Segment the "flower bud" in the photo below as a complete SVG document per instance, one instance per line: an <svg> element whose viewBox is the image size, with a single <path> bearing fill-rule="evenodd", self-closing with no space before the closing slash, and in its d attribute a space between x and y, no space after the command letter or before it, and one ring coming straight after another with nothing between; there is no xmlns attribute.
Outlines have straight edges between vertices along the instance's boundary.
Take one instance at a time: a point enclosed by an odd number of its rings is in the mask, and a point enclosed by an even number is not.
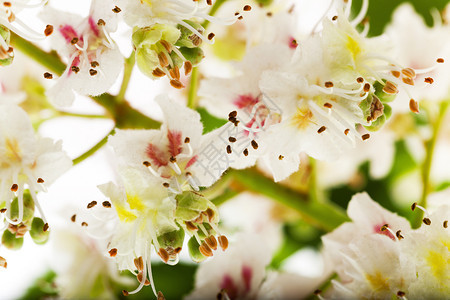
<svg viewBox="0 0 450 300"><path fill-rule="evenodd" d="M34 201L30 194L28 190L24 192L23 197L23 203L24 209L22 223L23 223L29 226L33 218L35 206ZM18 199L19 198L15 197L11 204L11 209L10 211L12 220L17 219L18 219L19 216Z"/></svg>
<svg viewBox="0 0 450 300"><path fill-rule="evenodd" d="M185 231L181 228L178 230L172 231L159 236L158 237L158 242L161 248L158 253L163 260L165 262L170 265L175 265L178 261L178 254L182 249L185 236Z"/></svg>
<svg viewBox="0 0 450 300"><path fill-rule="evenodd" d="M11 250L18 250L22 247L23 243L23 237L18 238L17 236L16 238L16 234L12 233L9 230L5 230L3 233L2 238L2 245Z"/></svg>
<svg viewBox="0 0 450 300"><path fill-rule="evenodd" d="M35 217L32 222L30 231L30 235L35 243L38 244L45 244L47 241L49 236L49 232L48 230L44 230L44 221L40 218Z"/></svg>
<svg viewBox="0 0 450 300"><path fill-rule="evenodd" d="M198 65L205 56L203 50L200 48L193 48L181 47L179 50L187 60L191 62L193 66L194 66Z"/></svg>
<svg viewBox="0 0 450 300"><path fill-rule="evenodd" d="M6 66L11 64L13 60L14 56L12 50L9 50L13 48L4 49L1 45L0 48L0 66ZM10 42L10 33L9 29L1 25L0 26L0 34L1 38L5 41L8 46Z"/></svg>
<svg viewBox="0 0 450 300"><path fill-rule="evenodd" d="M200 247L200 246L195 237L191 237L188 243L188 247L190 256L193 261L199 263L205 260L207 257L202 254L199 249Z"/></svg>
<svg viewBox="0 0 450 300"><path fill-rule="evenodd" d="M394 101L397 95L396 94L392 94L386 93L383 91L384 85L383 85L377 81L372 85L375 91L375 93L373 94L379 98L382 103L386 103Z"/></svg>
<svg viewBox="0 0 450 300"><path fill-rule="evenodd" d="M181 35L175 45L181 47L192 48L196 48L202 45L202 39L197 35L190 30L183 26L179 25L178 24L178 28L181 32ZM203 34L204 30L204 29L201 25L201 24L187 20L185 20L185 22L192 26L195 29L201 34Z"/></svg>

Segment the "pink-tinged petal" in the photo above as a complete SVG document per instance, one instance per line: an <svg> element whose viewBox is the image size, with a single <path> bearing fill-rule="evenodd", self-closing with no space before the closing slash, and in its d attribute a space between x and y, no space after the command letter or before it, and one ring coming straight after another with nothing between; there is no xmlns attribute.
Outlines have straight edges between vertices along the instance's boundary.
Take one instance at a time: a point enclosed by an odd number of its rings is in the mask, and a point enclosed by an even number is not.
<svg viewBox="0 0 450 300"><path fill-rule="evenodd" d="M186 165L185 169L186 167L186 169L193 165L197 160L198 156L197 155L193 157L188 161L188 163Z"/></svg>
<svg viewBox="0 0 450 300"><path fill-rule="evenodd" d="M74 28L72 26L68 25L65 25L61 27L60 26L59 31L66 41L68 43L70 43L71 42L73 38L79 38L78 34Z"/></svg>
<svg viewBox="0 0 450 300"><path fill-rule="evenodd" d="M100 33L99 30L97 23L92 17L91 15L88 20L89 24L90 27L93 32L94 32L95 36L97 36L98 37Z"/></svg>
<svg viewBox="0 0 450 300"><path fill-rule="evenodd" d="M288 45L290 49L296 49L298 46L297 40L293 37L290 37L289 40Z"/></svg>
<svg viewBox="0 0 450 300"><path fill-rule="evenodd" d="M168 161L166 156L164 152L162 151L156 146L150 143L147 147L146 152L147 156L152 160L152 164L154 164L158 167L165 166L168 164Z"/></svg>
<svg viewBox="0 0 450 300"><path fill-rule="evenodd" d="M255 97L250 94L245 94L247 95L240 95L233 101L234 105L238 107L240 109L246 108L250 108L252 107L259 102L259 101L258 97Z"/></svg>
<svg viewBox="0 0 450 300"><path fill-rule="evenodd" d="M382 228L386 223L382 224L378 224L373 227L373 232L379 234L385 235L393 240L395 240L395 238L393 234L388 230L382 230Z"/></svg>
<svg viewBox="0 0 450 300"><path fill-rule="evenodd" d="M242 267L241 274L244 282L245 290L245 294L247 294L251 289L251 284L253 272L252 268L248 266L244 265Z"/></svg>
<svg viewBox="0 0 450 300"><path fill-rule="evenodd" d="M238 287L235 284L232 278L232 277L227 274L222 279L220 286L221 289L226 291L227 294L230 299L237 299L237 298L239 295Z"/></svg>
<svg viewBox="0 0 450 300"><path fill-rule="evenodd" d="M171 156L175 157L182 152L183 149L182 144L182 133L178 131L168 130L168 132L167 136L169 144L168 145L168 149Z"/></svg>

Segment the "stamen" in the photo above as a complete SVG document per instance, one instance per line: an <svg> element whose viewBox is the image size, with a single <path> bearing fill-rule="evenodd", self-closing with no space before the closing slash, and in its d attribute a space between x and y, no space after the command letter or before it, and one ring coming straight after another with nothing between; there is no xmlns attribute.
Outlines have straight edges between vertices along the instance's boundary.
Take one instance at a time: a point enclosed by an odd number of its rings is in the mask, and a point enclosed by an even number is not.
<svg viewBox="0 0 450 300"><path fill-rule="evenodd" d="M137 270L140 271L142 271L144 267L143 259L141 255L140 257L134 259L134 265L135 265Z"/></svg>
<svg viewBox="0 0 450 300"><path fill-rule="evenodd" d="M73 214L71 218L70 218L72 222L76 222L76 214L74 214L74 216Z"/></svg>
<svg viewBox="0 0 450 300"><path fill-rule="evenodd" d="M258 149L258 145L256 141L254 139L253 141L252 139L251 144L253 148L253 149L257 150Z"/></svg>
<svg viewBox="0 0 450 300"><path fill-rule="evenodd" d="M199 246L199 250L201 254L207 257L209 257L213 256L213 253L209 246L204 242Z"/></svg>
<svg viewBox="0 0 450 300"><path fill-rule="evenodd" d="M117 254L117 249L116 248L112 248L112 249L108 251L108 252L111 257L115 257Z"/></svg>
<svg viewBox="0 0 450 300"><path fill-rule="evenodd" d="M218 238L219 244L223 251L225 251L228 247L228 240L224 235L220 235Z"/></svg>
<svg viewBox="0 0 450 300"><path fill-rule="evenodd" d="M102 206L106 208L111 208L111 203L108 201L103 201Z"/></svg>
<svg viewBox="0 0 450 300"><path fill-rule="evenodd" d="M160 248L157 254L161 257L162 260L166 263L168 262L170 257L168 252L163 248Z"/></svg>
<svg viewBox="0 0 450 300"><path fill-rule="evenodd" d="M284 156L283 155L279 155L278 159L281 160L285 159L284 158Z"/></svg>
<svg viewBox="0 0 450 300"><path fill-rule="evenodd" d="M370 134L365 134L361 136L362 140L364 141L370 138Z"/></svg>
<svg viewBox="0 0 450 300"><path fill-rule="evenodd" d="M317 132L320 134L321 133L325 131L326 130L326 126L323 126L319 128Z"/></svg>
<svg viewBox="0 0 450 300"><path fill-rule="evenodd" d="M418 102L413 99L410 99L409 106L409 107L411 111L412 112L417 114L421 111L419 111L419 107Z"/></svg>
<svg viewBox="0 0 450 300"><path fill-rule="evenodd" d="M161 177L161 174L155 171L152 167L150 162L146 161L143 162L143 163L155 177Z"/></svg>
<svg viewBox="0 0 450 300"><path fill-rule="evenodd" d="M401 230L398 230L395 235L396 236L398 240L400 240L404 238L402 234L401 235Z"/></svg>
<svg viewBox="0 0 450 300"><path fill-rule="evenodd" d="M188 230L193 231L198 231L197 225L196 227L192 222L188 221L186 221L185 224Z"/></svg>
<svg viewBox="0 0 450 300"><path fill-rule="evenodd" d="M212 235L205 239L205 240L209 247L213 250L217 250L217 248L218 244L216 239L215 236Z"/></svg>
<svg viewBox="0 0 450 300"><path fill-rule="evenodd" d="M396 85L390 81L387 81L384 87L383 86L383 91L388 94L396 94L398 93L398 89Z"/></svg>
<svg viewBox="0 0 450 300"><path fill-rule="evenodd" d="M244 156L248 156L249 152L247 148L246 147L243 151Z"/></svg>
<svg viewBox="0 0 450 300"><path fill-rule="evenodd" d="M443 227L446 228L448 228L448 220L445 220L443 223Z"/></svg>
<svg viewBox="0 0 450 300"><path fill-rule="evenodd" d="M88 210L89 209L97 205L97 202L95 201L93 201L91 202L87 205Z"/></svg>
<svg viewBox="0 0 450 300"><path fill-rule="evenodd" d="M195 191L199 191L199 187L192 176L190 172L187 172L186 175L188 181L191 186Z"/></svg>
<svg viewBox="0 0 450 300"><path fill-rule="evenodd" d="M424 79L424 82L429 84L433 84L434 80L433 78L429 77L428 77Z"/></svg>
<svg viewBox="0 0 450 300"><path fill-rule="evenodd" d="M416 73L415 73L414 69L410 68L403 68L405 69L401 69L403 70L401 71L403 75L411 79L414 79L416 77Z"/></svg>
<svg viewBox="0 0 450 300"><path fill-rule="evenodd" d="M386 230L390 232L393 237L394 237L396 241L398 241L397 234L398 233L394 233L393 230L390 229L388 224L384 224L380 229L380 231L385 232L383 231L387 231Z"/></svg>
<svg viewBox="0 0 450 300"><path fill-rule="evenodd" d="M423 207L419 205L416 202L411 205L412 212L413 211L417 208L418 208L423 211L426 217L424 219L423 217L423 222L425 225L429 225L431 224L431 220L429 219L429 215L427 210Z"/></svg>
<svg viewBox="0 0 450 300"><path fill-rule="evenodd" d="M6 259L0 256L0 267L2 267L6 269L7 267L7 263Z"/></svg>
<svg viewBox="0 0 450 300"><path fill-rule="evenodd" d="M174 170L177 175L181 175L181 173L182 173L180 168L176 162L169 162L169 166Z"/></svg>

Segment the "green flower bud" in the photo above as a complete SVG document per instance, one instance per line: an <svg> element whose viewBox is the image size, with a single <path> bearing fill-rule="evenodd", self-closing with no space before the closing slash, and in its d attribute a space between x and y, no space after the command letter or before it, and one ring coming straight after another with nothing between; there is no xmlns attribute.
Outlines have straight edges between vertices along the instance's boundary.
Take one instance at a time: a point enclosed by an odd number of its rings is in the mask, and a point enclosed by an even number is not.
<svg viewBox="0 0 450 300"><path fill-rule="evenodd" d="M181 35L175 45L181 47L192 48L196 48L202 45L202 40L198 35L194 33L190 30L181 25L178 25L178 29L181 31ZM204 28L199 23L193 22L189 20L185 20L183 21L187 23L190 25L195 29L201 34L203 34L204 30Z"/></svg>
<svg viewBox="0 0 450 300"><path fill-rule="evenodd" d="M378 131L386 122L391 117L392 113L392 109L388 104L384 104L384 110L383 115L379 116L376 120L372 122L371 126L365 126L366 129L370 131Z"/></svg>
<svg viewBox="0 0 450 300"><path fill-rule="evenodd" d="M2 245L11 250L18 250L22 247L23 243L23 237L18 238L17 239L16 234L11 233L9 230L5 230L3 233L2 238Z"/></svg>
<svg viewBox="0 0 450 300"><path fill-rule="evenodd" d="M45 232L44 227L45 223L44 222L41 218L34 218L31 225L30 235L35 243L38 244L45 244L48 240L49 235L49 231L47 229Z"/></svg>
<svg viewBox="0 0 450 300"><path fill-rule="evenodd" d="M188 247L190 256L193 261L199 263L205 260L207 257L202 254L199 249L200 247L200 246L195 237L191 237L188 243Z"/></svg>
<svg viewBox="0 0 450 300"><path fill-rule="evenodd" d="M4 49L4 48L0 46L0 66L6 66L11 64L13 60L14 57L13 52L10 52L9 49ZM0 25L0 34L1 38L5 41L8 46L10 42L10 30L2 25Z"/></svg>
<svg viewBox="0 0 450 300"><path fill-rule="evenodd" d="M390 94L383 92L384 84L383 85L379 82L378 81L373 84L373 86L375 91L374 94L379 98L382 103L387 103L391 102L395 99L397 95L395 94Z"/></svg>
<svg viewBox="0 0 450 300"><path fill-rule="evenodd" d="M34 201L30 194L28 190L24 192L23 197L23 205L24 209L23 214L23 218L22 223L27 224L25 225L30 225L32 220L34 216L34 212L35 206ZM19 198L15 197L11 204L11 208L10 212L12 221L13 220L18 218L19 216L18 199Z"/></svg>
<svg viewBox="0 0 450 300"><path fill-rule="evenodd" d="M158 236L158 242L161 248L157 250L158 254L162 259L166 263L170 265L175 265L178 261L178 253L181 252L184 240L185 234L184 230L181 228L178 230L166 233L162 235Z"/></svg>
<svg viewBox="0 0 450 300"><path fill-rule="evenodd" d="M194 66L198 65L205 56L203 50L200 48L193 48L181 47L179 50L187 60L191 62L193 66Z"/></svg>

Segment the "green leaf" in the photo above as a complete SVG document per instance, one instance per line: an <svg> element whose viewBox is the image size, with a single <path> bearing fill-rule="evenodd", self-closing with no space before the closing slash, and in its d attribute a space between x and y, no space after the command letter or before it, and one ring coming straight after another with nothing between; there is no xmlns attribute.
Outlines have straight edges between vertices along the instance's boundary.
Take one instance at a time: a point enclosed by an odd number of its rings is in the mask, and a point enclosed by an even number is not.
<svg viewBox="0 0 450 300"><path fill-rule="evenodd" d="M206 109L202 107L199 107L195 110L200 114L202 123L203 123L203 134L205 134L214 130L222 126L227 123L227 121L223 119L218 118L210 114Z"/></svg>
<svg viewBox="0 0 450 300"><path fill-rule="evenodd" d="M56 280L56 274L53 270L49 270L43 275L35 280L33 284L26 291L24 295L19 298L22 299L27 300L34 299L49 299L54 297L58 295L58 292L54 283L55 278Z"/></svg>

